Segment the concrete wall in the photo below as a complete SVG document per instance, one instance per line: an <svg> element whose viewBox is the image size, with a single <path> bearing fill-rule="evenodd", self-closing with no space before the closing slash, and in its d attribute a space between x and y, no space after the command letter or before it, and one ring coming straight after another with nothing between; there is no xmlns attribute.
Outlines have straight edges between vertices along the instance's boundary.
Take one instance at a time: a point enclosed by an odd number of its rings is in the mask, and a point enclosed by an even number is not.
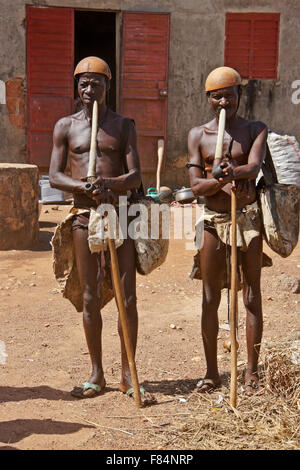
<svg viewBox="0 0 300 470"><path fill-rule="evenodd" d="M64 0L35 0L26 4L90 9L171 12L170 44L167 155L167 169L160 182L174 188L188 184L187 172L184 168L187 154L187 133L191 127L205 122L211 118L204 91L204 85L207 74L214 68L223 64L224 58L225 26L225 12L268 12L281 13L278 80L251 80L244 86L240 110L240 114L251 119L259 119L267 123L270 129L278 133L295 135L300 142L299 114L300 104L292 104L292 83L296 80L300 80L300 53L298 27L300 20L300 6L298 0L151 0ZM3 94L0 82L0 113L0 162L26 162L26 149L24 109L23 102L26 89L25 0L0 0L0 8L3 13L0 18L0 39L1 43L0 58L0 81L11 83L10 89L16 94L8 99ZM146 187L154 182L154 176L145 179Z"/></svg>

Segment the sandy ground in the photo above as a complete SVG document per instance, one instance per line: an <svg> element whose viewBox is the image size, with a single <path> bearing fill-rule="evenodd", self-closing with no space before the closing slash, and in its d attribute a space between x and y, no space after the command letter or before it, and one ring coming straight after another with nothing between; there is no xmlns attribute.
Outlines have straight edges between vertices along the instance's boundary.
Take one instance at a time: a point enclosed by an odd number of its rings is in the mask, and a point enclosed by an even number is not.
<svg viewBox="0 0 300 470"><path fill-rule="evenodd" d="M7 362L0 366L0 449L40 450L137 449L172 449L172 443L162 439L160 431L172 426L172 416L185 413L193 404L196 383L205 372L203 351L200 330L201 282L189 278L194 252L185 250L186 240L171 240L167 261L147 277L138 276L137 284L139 319L139 332L136 362L140 382L157 397L157 404L143 409L136 408L134 401L118 391L120 372L120 351L115 303L111 301L103 310L103 359L107 385L105 393L92 399L78 400L69 395L70 390L87 379L90 372L90 362L83 331L81 317L67 300L62 298L52 272L52 258L50 242L55 226L68 212L69 206L43 206L40 218L40 241L32 250L0 251L0 340L6 344ZM266 343L285 338L299 328L299 311L300 295L283 290L278 283L279 276L285 274L300 277L300 243L289 258L283 259L266 249L273 260L273 267L264 269L262 276L264 315L264 331L262 354ZM228 382L230 370L230 355L224 352L223 344L229 333L221 327L219 334L219 362L223 380L222 394L228 395ZM240 372L245 364L245 315L240 298L239 329L240 348L238 362ZM227 322L227 296L224 290L219 314L221 326Z"/></svg>

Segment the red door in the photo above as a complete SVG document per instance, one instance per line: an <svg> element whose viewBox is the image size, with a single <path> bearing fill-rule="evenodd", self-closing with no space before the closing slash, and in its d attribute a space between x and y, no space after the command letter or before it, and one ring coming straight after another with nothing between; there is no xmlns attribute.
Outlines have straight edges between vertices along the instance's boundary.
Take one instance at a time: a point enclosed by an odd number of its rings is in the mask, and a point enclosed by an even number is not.
<svg viewBox="0 0 300 470"><path fill-rule="evenodd" d="M125 12L123 18L122 66L121 89L121 113L135 120L138 134L138 144L141 160L142 172L147 173L155 172L157 167L158 139L164 139L166 143L167 119L167 102L169 39L169 14L145 13ZM162 168L164 168L165 158L164 156Z"/></svg>
<svg viewBox="0 0 300 470"><path fill-rule="evenodd" d="M73 9L63 8L54 8L34 7L26 6L27 23L27 143L28 161L39 166L41 172L48 172L52 146L52 133L55 122L61 117L71 114L73 110L73 91L74 83L73 78L74 20Z"/></svg>

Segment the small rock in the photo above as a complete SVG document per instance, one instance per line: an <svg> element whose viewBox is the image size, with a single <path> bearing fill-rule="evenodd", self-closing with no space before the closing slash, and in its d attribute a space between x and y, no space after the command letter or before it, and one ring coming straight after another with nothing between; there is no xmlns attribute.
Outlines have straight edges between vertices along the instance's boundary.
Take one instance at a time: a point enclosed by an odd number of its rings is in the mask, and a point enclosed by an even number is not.
<svg viewBox="0 0 300 470"><path fill-rule="evenodd" d="M59 289L53 289L49 291L49 292L53 294L57 294L61 292L60 291Z"/></svg>
<svg viewBox="0 0 300 470"><path fill-rule="evenodd" d="M277 287L286 292L296 293L300 293L300 280L296 277L285 274L282 274L278 277L277 282Z"/></svg>
<svg viewBox="0 0 300 470"><path fill-rule="evenodd" d="M36 286L36 284L34 283L30 283L29 286L32 287Z"/></svg>
<svg viewBox="0 0 300 470"><path fill-rule="evenodd" d="M231 352L231 343L230 339L226 339L224 342L223 348L224 346L225 351L230 352ZM239 344L236 340L236 345L238 351L239 348Z"/></svg>
<svg viewBox="0 0 300 470"><path fill-rule="evenodd" d="M230 331L230 325L228 324L220 324L219 328L225 330Z"/></svg>
<svg viewBox="0 0 300 470"><path fill-rule="evenodd" d="M171 329L176 329L176 325L172 324L169 325Z"/></svg>
<svg viewBox="0 0 300 470"><path fill-rule="evenodd" d="M199 362L201 360L200 356L195 356L197 357L194 357L193 356L192 361L197 362Z"/></svg>

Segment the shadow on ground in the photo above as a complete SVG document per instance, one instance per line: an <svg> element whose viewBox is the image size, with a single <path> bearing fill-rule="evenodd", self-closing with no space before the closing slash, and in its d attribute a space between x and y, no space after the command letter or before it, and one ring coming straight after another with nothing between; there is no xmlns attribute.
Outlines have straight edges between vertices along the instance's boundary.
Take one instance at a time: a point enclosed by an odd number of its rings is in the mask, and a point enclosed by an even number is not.
<svg viewBox="0 0 300 470"><path fill-rule="evenodd" d="M156 393L160 393L171 396L182 395L187 395L193 392L196 388L197 384L200 378L196 379L171 380L151 381L144 381L143 385L147 391L154 394ZM222 386L228 387L230 382L230 373L225 373L221 375Z"/></svg>
<svg viewBox="0 0 300 470"><path fill-rule="evenodd" d="M68 434L76 432L82 428L92 428L95 426L86 425L79 423L73 423L61 421L54 421L50 419L43 420L35 419L18 419L16 420L0 422L0 442L11 444L18 442L27 437L33 434Z"/></svg>
<svg viewBox="0 0 300 470"><path fill-rule="evenodd" d="M63 401L75 401L79 399L72 396L69 391L64 391L52 388L48 386L26 387L8 387L0 386L0 403L9 402L17 402L29 400L40 399L44 399L52 401L62 400ZM115 390L111 388L106 387L101 394L103 394Z"/></svg>

